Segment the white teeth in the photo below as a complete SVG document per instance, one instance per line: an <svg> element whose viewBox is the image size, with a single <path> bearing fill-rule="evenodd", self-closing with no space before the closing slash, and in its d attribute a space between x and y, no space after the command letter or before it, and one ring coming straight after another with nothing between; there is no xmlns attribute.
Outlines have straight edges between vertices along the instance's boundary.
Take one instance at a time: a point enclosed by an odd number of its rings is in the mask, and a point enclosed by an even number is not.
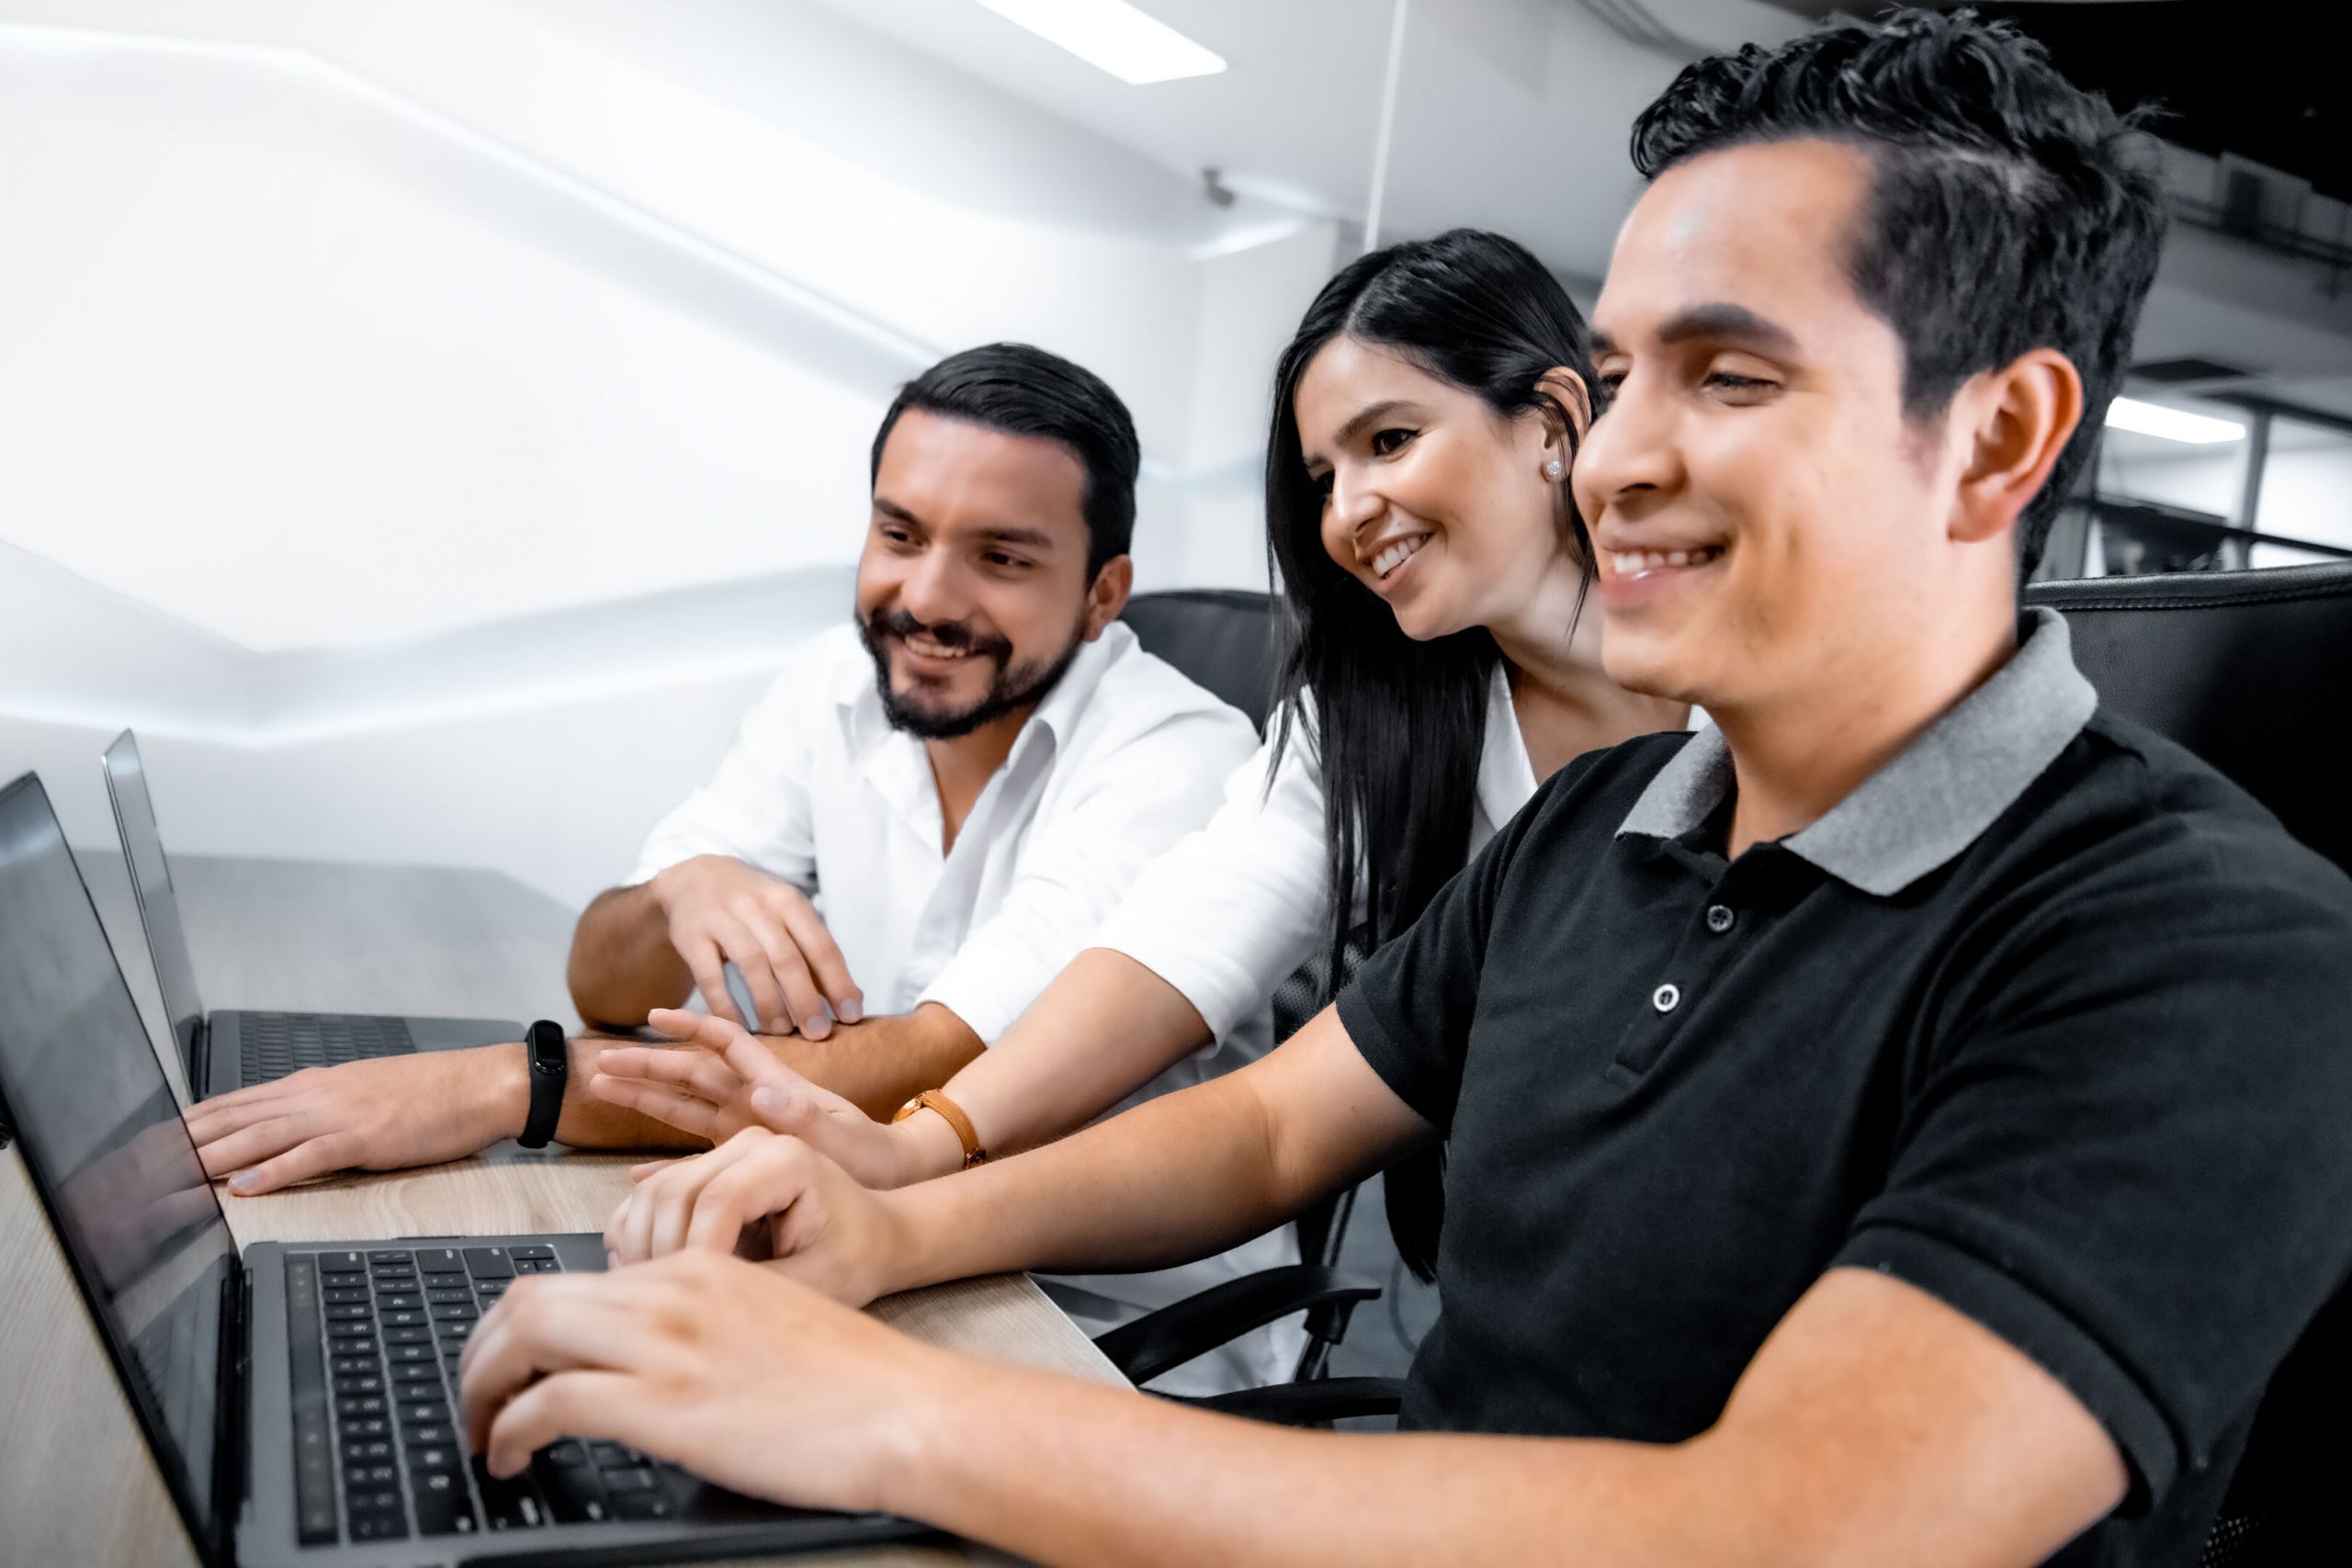
<svg viewBox="0 0 2352 1568"><path fill-rule="evenodd" d="M1426 542L1430 536L1425 534L1399 541L1388 547L1374 557L1371 564L1376 576L1385 577L1418 551Z"/></svg>
<svg viewBox="0 0 2352 1568"><path fill-rule="evenodd" d="M1611 551L1611 563L1617 575L1630 577L1671 567L1681 568L1704 564L1720 553L1720 547L1702 547L1696 549L1666 551L1651 550Z"/></svg>
<svg viewBox="0 0 2352 1568"><path fill-rule="evenodd" d="M910 649L923 657L934 659L947 659L962 657L969 650L964 649L953 649L926 638L910 636L902 639Z"/></svg>

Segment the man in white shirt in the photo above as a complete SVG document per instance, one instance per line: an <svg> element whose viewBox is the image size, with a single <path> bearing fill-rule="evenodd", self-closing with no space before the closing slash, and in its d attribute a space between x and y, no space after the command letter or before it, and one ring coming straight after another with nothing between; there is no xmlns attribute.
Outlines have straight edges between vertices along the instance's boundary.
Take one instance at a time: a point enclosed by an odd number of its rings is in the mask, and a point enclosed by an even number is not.
<svg viewBox="0 0 2352 1568"><path fill-rule="evenodd" d="M1212 816L1227 777L1257 746L1249 720L1141 649L1117 617L1127 597L1139 447L1127 412L1108 386L1080 367L1031 347L1001 344L950 356L904 389L885 417L873 451L873 508L858 571L854 622L814 639L751 712L716 776L655 827L630 883L593 901L577 930L568 976L582 1018L612 1029L647 1023L684 1039L700 1020L669 1012L697 988L717 1015L758 1029L776 1057L871 1113L960 1115L950 1102L911 1103L981 1052L1082 946L1151 858ZM208 1169L242 1194L266 1191L345 1167L390 1168L457 1158L521 1132L530 1114L530 1072L520 1046L367 1061L309 1072L201 1102L189 1122ZM554 1137L573 1145L695 1149L706 1140L588 1091L604 1043L574 1040ZM1266 1239L1195 1286L1288 1258L1283 1238ZM1126 1295L1138 1307L1186 1293L1181 1280ZM747 1017L721 978L727 964L740 972L752 1005ZM1173 1081L1195 1082L1208 1065L1187 1062Z"/></svg>

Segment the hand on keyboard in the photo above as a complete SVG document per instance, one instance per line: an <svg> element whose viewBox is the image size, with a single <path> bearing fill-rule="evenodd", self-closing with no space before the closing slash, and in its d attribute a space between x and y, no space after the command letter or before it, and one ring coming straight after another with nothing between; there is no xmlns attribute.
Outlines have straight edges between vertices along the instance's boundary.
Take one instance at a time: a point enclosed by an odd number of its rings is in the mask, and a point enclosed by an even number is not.
<svg viewBox="0 0 2352 1568"><path fill-rule="evenodd" d="M854 1307L914 1282L899 1276L913 1250L889 1193L870 1191L831 1161L798 1140L750 1127L708 1154L666 1163L646 1174L616 1212L605 1231L606 1248L619 1263L635 1263L686 1250L775 1259L780 1271Z"/></svg>
<svg viewBox="0 0 2352 1568"><path fill-rule="evenodd" d="M469 1156L521 1130L529 1106L526 1066L519 1043L356 1061L325 1068L313 1068L196 1103L187 1113L187 1127L209 1176L234 1173L230 1190L242 1195L264 1193L344 1168L389 1169L438 1163Z"/></svg>
<svg viewBox="0 0 2352 1568"><path fill-rule="evenodd" d="M767 1268L710 1253L691 1253L603 1275L559 1274L519 1280L481 1321L460 1364L467 1437L493 1477L522 1473L541 1446L566 1438L616 1440L739 1491L793 1505L863 1510L886 1506L885 1491L910 1438L925 1429L924 1406L956 1359L824 1298Z"/></svg>

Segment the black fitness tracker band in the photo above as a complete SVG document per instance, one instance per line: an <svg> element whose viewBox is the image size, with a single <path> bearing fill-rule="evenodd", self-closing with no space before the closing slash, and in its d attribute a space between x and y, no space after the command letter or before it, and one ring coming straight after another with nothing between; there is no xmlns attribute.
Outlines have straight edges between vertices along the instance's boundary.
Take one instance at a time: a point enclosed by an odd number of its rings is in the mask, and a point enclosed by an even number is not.
<svg viewBox="0 0 2352 1568"><path fill-rule="evenodd" d="M526 1047L530 1080L530 1105L526 1126L517 1141L522 1147L535 1149L545 1147L552 1138L559 1122L569 1071L569 1049L561 1025L543 1019L531 1024L526 1032Z"/></svg>

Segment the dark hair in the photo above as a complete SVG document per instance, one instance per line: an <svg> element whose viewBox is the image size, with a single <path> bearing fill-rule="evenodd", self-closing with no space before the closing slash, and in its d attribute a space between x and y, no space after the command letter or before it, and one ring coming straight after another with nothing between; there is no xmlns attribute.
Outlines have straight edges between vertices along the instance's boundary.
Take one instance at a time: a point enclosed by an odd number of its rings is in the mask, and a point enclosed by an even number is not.
<svg viewBox="0 0 2352 1568"><path fill-rule="evenodd" d="M2085 382L2085 418L2018 525L2021 577L2038 563L2053 518L2089 456L2108 403L2120 386L2140 309L2154 275L2166 220L2157 175L2133 141L2137 119L2064 80L2041 46L2006 22L1985 22L1970 12L1900 11L1871 23L1846 20L1769 51L1752 45L1690 65L1634 122L1632 160L1645 178L1708 151L1769 141L1821 138L1865 152L1874 169L1869 210L1847 263L1860 299L1895 330L1905 348L1905 412L1915 421L1942 412L1962 381L2040 347L2054 348L2070 358Z"/></svg>
<svg viewBox="0 0 2352 1568"><path fill-rule="evenodd" d="M1541 380L1563 367L1594 386L1589 326L1558 281L1524 247L1497 234L1464 229L1368 254L1345 267L1317 294L1277 366L1266 472L1269 553L1284 600L1286 644L1279 678L1274 757L1296 741L1297 697L1312 694L1314 735L1324 788L1326 852L1332 902L1325 956L1328 990L1346 978L1351 941L1375 945L1403 931L1466 861L1492 675L1502 657L1488 631L1477 626L1421 643L1408 637L1385 603L1329 557L1320 539L1325 494L1305 471L1294 402L1303 375L1322 348L1341 335L1396 351L1433 377L1474 394L1503 419L1538 412L1564 434L1572 457L1579 441L1577 423ZM1385 1182L1389 1222L1402 1256L1424 1279L1431 1276L1442 1195L1436 1155L1392 1168ZM1584 523L1562 485L1557 525L1576 543L1589 586L1593 555Z"/></svg>
<svg viewBox="0 0 2352 1568"><path fill-rule="evenodd" d="M873 445L869 479L877 475L884 447L901 413L913 409L971 423L1006 434L1048 438L1061 444L1080 460L1087 475L1081 508L1090 530L1089 577L1131 548L1141 449L1127 407L1103 379L1072 362L1026 344L999 343L966 350L944 358L901 388L883 418Z"/></svg>

